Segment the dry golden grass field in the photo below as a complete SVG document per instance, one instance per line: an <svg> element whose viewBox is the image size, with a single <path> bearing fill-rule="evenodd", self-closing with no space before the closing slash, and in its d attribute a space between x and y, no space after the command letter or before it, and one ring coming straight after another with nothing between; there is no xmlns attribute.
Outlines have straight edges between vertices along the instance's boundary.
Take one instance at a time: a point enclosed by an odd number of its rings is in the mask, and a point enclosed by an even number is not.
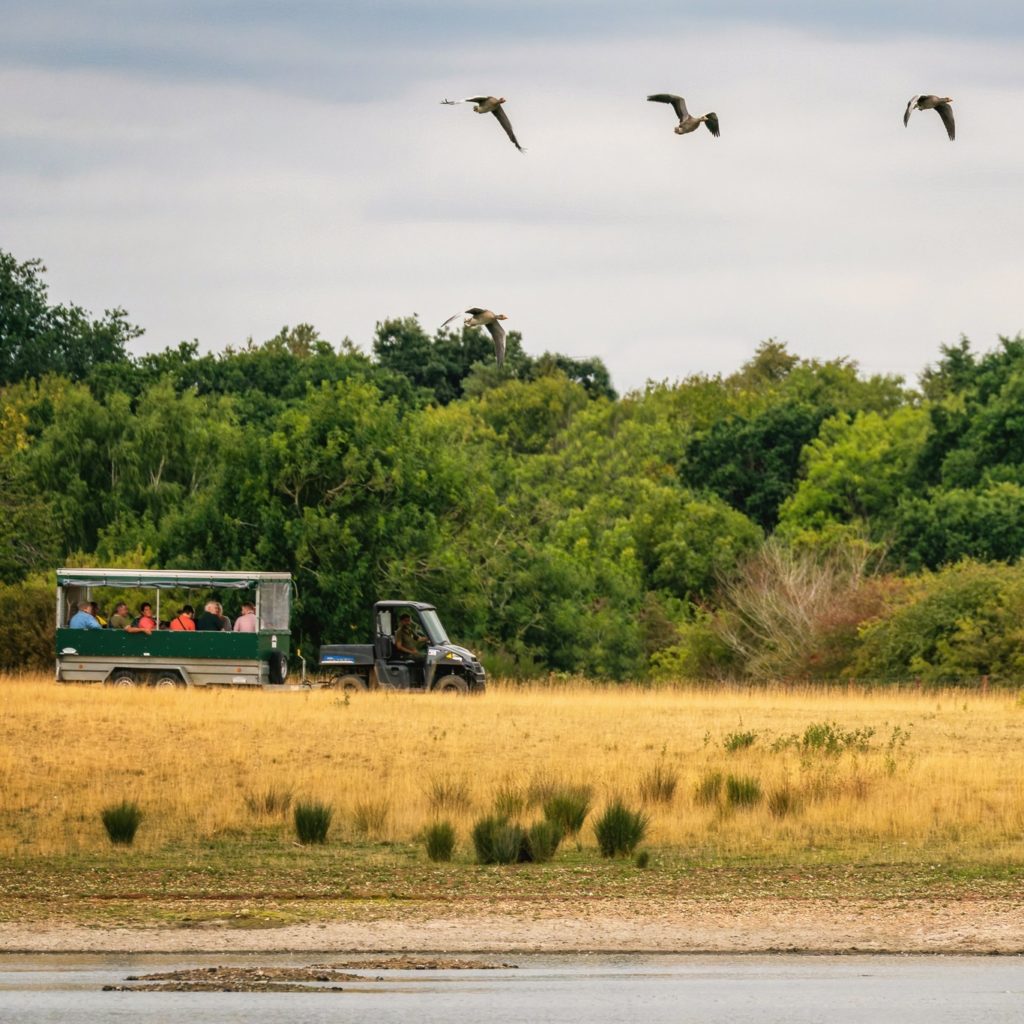
<svg viewBox="0 0 1024 1024"><path fill-rule="evenodd" d="M0 679L0 855L26 860L102 854L111 848L100 820L101 808L125 799L137 802L145 815L129 857L213 843L244 845L253 837L291 849L295 838L290 813L268 813L257 806L268 794L327 803L335 810L328 844L414 844L425 825L439 818L451 819L460 835L457 859L472 860L471 825L502 800L527 824L540 816L539 800L556 783L591 786L593 810L572 855L598 857L590 822L617 795L650 814L649 849L726 862L799 863L813 860L1011 865L1024 858L1024 704L1015 693L855 691L806 689L662 688L494 685L479 699L374 693L346 696L332 691L290 692L125 689L57 684L44 676ZM744 787L756 802L746 805L735 800Z"/></svg>

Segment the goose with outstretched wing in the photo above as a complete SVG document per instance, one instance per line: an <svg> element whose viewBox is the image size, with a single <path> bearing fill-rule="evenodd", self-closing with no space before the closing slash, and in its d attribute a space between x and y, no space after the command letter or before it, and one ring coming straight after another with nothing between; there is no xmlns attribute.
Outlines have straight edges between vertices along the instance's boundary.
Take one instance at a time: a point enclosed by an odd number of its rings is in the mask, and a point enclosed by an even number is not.
<svg viewBox="0 0 1024 1024"><path fill-rule="evenodd" d="M520 152L525 152L516 137L508 117L503 108L506 101L505 97L483 96L479 96L458 100L450 100L446 99L441 101L443 105L454 105L458 103L474 103L473 110L478 113L483 114L489 113L493 114L509 138Z"/></svg>
<svg viewBox="0 0 1024 1024"><path fill-rule="evenodd" d="M955 122L951 106L952 98L932 95L914 95L908 103L904 115L904 125L907 126L913 110L925 110L934 109L939 115L946 129L950 141L955 141Z"/></svg>
<svg viewBox="0 0 1024 1024"><path fill-rule="evenodd" d="M720 136L719 120L716 112L710 112L698 117L691 115L688 111L685 100L682 96L674 94L654 94L647 97L647 101L671 104L678 118L678 125L673 129L675 133L681 135L694 132L703 122L715 138Z"/></svg>
<svg viewBox="0 0 1024 1024"><path fill-rule="evenodd" d="M469 314L463 322L464 327L484 326L491 335L494 345L496 361L499 366L503 365L505 354L506 332L499 322L509 318L504 314L496 314L490 310L477 307L473 307L454 315L444 322L440 329L444 328L464 315Z"/></svg>

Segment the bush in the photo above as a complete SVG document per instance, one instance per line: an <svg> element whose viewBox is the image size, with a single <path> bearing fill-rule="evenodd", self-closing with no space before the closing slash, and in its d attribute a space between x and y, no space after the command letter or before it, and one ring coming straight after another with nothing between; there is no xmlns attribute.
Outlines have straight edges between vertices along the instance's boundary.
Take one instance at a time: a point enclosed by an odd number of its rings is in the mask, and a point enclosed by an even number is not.
<svg viewBox="0 0 1024 1024"><path fill-rule="evenodd" d="M637 852L634 859L634 862L637 868L643 870L649 866L650 860L650 855L649 851L645 849Z"/></svg>
<svg viewBox="0 0 1024 1024"><path fill-rule="evenodd" d="M456 844L456 830L448 820L433 823L426 828L424 834L424 840L427 854L429 859L434 862L447 862L451 860Z"/></svg>
<svg viewBox="0 0 1024 1024"><path fill-rule="evenodd" d="M526 833L520 825L498 816L490 816L477 821L473 828L471 835L477 861L481 864L506 864L515 863L523 859L524 848L528 840Z"/></svg>
<svg viewBox="0 0 1024 1024"><path fill-rule="evenodd" d="M706 806L717 803L720 799L724 781L724 777L721 771L707 771L696 786L695 799L698 804Z"/></svg>
<svg viewBox="0 0 1024 1024"><path fill-rule="evenodd" d="M293 795L292 790L270 787L260 792L251 792L245 795L245 804L252 814L262 816L274 816L286 814L291 806Z"/></svg>
<svg viewBox="0 0 1024 1024"><path fill-rule="evenodd" d="M761 786L757 779L749 776L736 776L729 774L725 780L725 786L726 804L731 807L745 807L755 805L761 801L763 797Z"/></svg>
<svg viewBox="0 0 1024 1024"><path fill-rule="evenodd" d="M677 773L669 768L663 761L660 761L642 777L638 786L642 801L649 803L670 803L674 797L678 780Z"/></svg>
<svg viewBox="0 0 1024 1024"><path fill-rule="evenodd" d="M119 804L110 806L102 810L101 818L109 838L113 844L129 846L133 843L134 837L143 817L142 811L136 803L125 800Z"/></svg>
<svg viewBox="0 0 1024 1024"><path fill-rule="evenodd" d="M317 802L300 802L295 806L294 817L295 828L299 842L305 845L325 843L333 815L333 809L328 805Z"/></svg>
<svg viewBox="0 0 1024 1024"><path fill-rule="evenodd" d="M723 745L725 750L731 753L750 748L756 741L758 735L755 731L731 732L724 737Z"/></svg>
<svg viewBox="0 0 1024 1024"><path fill-rule="evenodd" d="M54 660L54 617L55 585L51 578L33 575L27 581L0 585L0 671L32 669L52 671Z"/></svg>
<svg viewBox="0 0 1024 1024"><path fill-rule="evenodd" d="M563 833L561 829L556 823L549 820L540 820L532 825L528 830L526 848L527 860L538 863L550 861L554 856L562 839Z"/></svg>
<svg viewBox="0 0 1024 1024"><path fill-rule="evenodd" d="M562 835L577 836L582 828L590 809L591 792L588 786L576 786L565 788L552 794L544 803L543 812L545 819L558 827Z"/></svg>
<svg viewBox="0 0 1024 1024"><path fill-rule="evenodd" d="M594 826L595 838L604 857L625 856L631 854L645 837L651 818L643 812L630 810L621 800L615 800L605 810Z"/></svg>

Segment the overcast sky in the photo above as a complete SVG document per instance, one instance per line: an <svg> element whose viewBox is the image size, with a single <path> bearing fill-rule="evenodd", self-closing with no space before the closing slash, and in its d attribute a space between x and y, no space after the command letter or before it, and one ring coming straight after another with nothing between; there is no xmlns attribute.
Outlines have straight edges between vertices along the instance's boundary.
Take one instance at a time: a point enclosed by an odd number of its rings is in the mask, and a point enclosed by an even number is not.
<svg viewBox="0 0 1024 1024"><path fill-rule="evenodd" d="M332 343L347 337L368 349L376 320L416 313L430 331L459 309L478 304L507 314L528 351L602 357L621 391L698 372L732 372L769 336L807 357L851 356L867 371L915 376L963 333L981 350L1024 327L1024 3L782 2L539 0L500 5L455 0L286 3L6 0L0 39L0 249L46 262L52 301L74 301L96 312L121 305L146 332L134 350L156 350L194 337L205 350L266 339L286 324L310 322ZM644 100L660 91L681 93L695 112L717 111L723 134L674 135L672 108ZM440 99L499 94L526 153L517 153L493 118ZM901 118L911 94L952 95L958 139L951 145L934 111Z"/></svg>

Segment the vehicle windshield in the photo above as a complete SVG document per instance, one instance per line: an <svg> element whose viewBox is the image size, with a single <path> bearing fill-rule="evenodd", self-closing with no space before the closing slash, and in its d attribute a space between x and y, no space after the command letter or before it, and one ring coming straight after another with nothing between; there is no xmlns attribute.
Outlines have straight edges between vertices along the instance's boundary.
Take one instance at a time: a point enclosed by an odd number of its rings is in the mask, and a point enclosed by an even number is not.
<svg viewBox="0 0 1024 1024"><path fill-rule="evenodd" d="M435 610L431 609L421 609L419 614L428 638L432 644L446 644L450 642L443 626Z"/></svg>

